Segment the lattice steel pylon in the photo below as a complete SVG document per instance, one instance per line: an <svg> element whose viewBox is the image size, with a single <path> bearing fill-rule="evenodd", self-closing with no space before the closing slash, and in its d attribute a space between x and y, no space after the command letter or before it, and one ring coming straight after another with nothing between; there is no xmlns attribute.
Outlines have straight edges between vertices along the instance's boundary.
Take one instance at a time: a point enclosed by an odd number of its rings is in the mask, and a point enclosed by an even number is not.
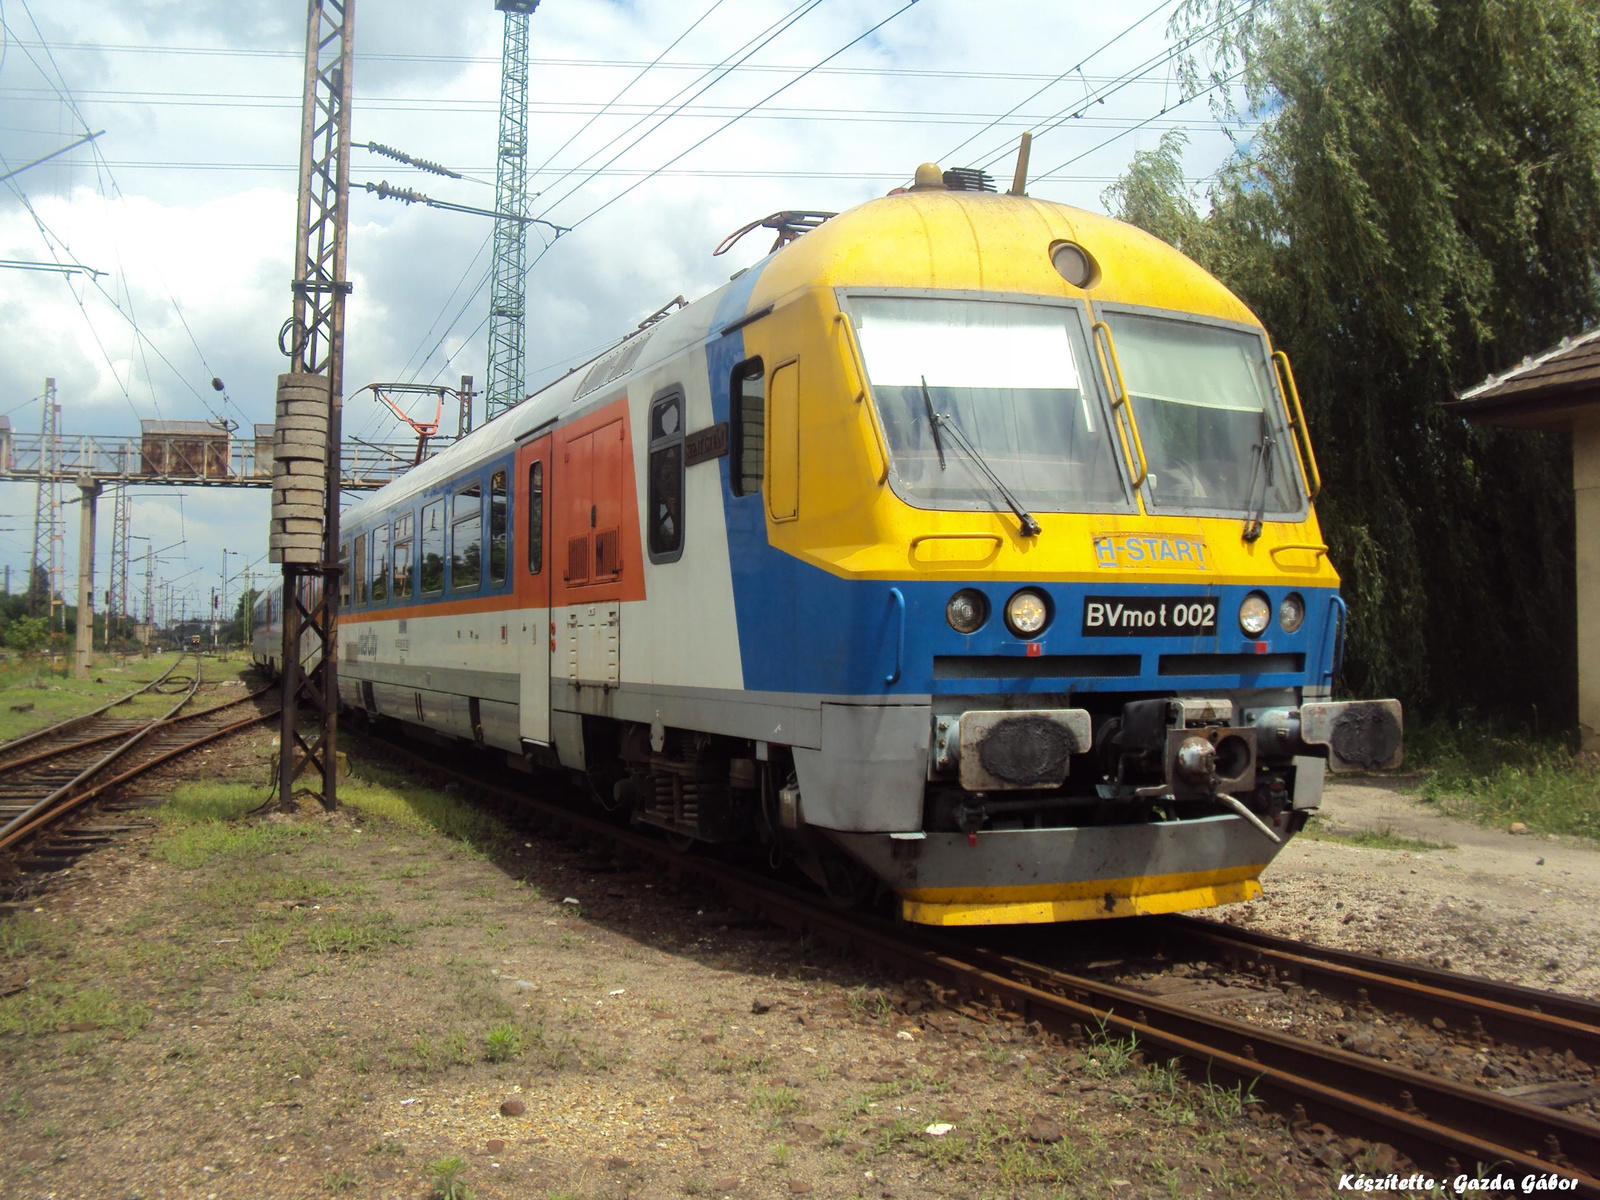
<svg viewBox="0 0 1600 1200"><path fill-rule="evenodd" d="M28 590L28 611L30 615L52 618L57 598L62 595L64 536L62 524L61 485L57 470L60 457L60 410L54 378L46 378L44 391L40 446L40 467L37 486L33 549ZM43 588L41 593L41 569L43 573Z"/></svg>
<svg viewBox="0 0 1600 1200"><path fill-rule="evenodd" d="M293 312L280 334L280 347L291 360L290 372L279 377L274 443L274 484L269 555L283 566L282 706L279 769L280 806L292 809L300 775L320 775L322 805L337 807L339 532L340 460L345 297L351 289L346 277L354 0L308 0L308 12ZM315 729L301 728L302 710L315 721Z"/></svg>
<svg viewBox="0 0 1600 1200"><path fill-rule="evenodd" d="M128 616L128 597L129 547L131 516L127 484L119 484L114 487L110 572L105 633L107 650L112 646L119 624L124 624Z"/></svg>
<svg viewBox="0 0 1600 1200"><path fill-rule="evenodd" d="M537 8L539 0L496 0L495 9L505 13L499 136L491 277L488 369L485 395L486 419L491 419L515 406L523 398L525 382L526 245L529 207L528 182L528 55L529 17Z"/></svg>

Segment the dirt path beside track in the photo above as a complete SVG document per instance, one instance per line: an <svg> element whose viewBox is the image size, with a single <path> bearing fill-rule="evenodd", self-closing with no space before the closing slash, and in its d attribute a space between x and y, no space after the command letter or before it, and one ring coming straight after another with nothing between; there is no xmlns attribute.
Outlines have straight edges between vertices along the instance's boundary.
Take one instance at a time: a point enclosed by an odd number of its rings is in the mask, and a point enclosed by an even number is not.
<svg viewBox="0 0 1600 1200"><path fill-rule="evenodd" d="M1589 996L1600 994L1600 849L1574 840L1488 828L1444 816L1391 780L1330 784L1324 796L1322 828L1335 838L1365 833L1420 840L1441 847L1427 850L1383 849L1331 840L1295 839L1263 875L1264 898L1258 903L1217 910L1211 916L1288 937L1406 958L1519 983Z"/></svg>

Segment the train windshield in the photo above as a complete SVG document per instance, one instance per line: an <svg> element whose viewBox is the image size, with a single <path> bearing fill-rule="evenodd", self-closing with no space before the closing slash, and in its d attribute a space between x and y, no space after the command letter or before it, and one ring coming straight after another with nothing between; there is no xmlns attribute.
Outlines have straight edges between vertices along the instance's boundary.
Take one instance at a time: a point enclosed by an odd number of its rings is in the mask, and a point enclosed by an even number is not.
<svg viewBox="0 0 1600 1200"><path fill-rule="evenodd" d="M1111 329L1147 459L1149 496L1153 508L1246 515L1258 512L1285 514L1296 511L1300 501L1287 433L1274 418L1275 385L1261 336L1249 331L1149 315L1096 310Z"/></svg>
<svg viewBox="0 0 1600 1200"><path fill-rule="evenodd" d="M932 413L956 426L986 464L1027 510L1050 511L1125 509L1130 507L1098 390L1089 384L1091 366L1080 310L1070 306L951 298L856 296L848 300L890 455L892 486L907 503L933 509L996 509L1002 502L976 460L939 437Z"/></svg>

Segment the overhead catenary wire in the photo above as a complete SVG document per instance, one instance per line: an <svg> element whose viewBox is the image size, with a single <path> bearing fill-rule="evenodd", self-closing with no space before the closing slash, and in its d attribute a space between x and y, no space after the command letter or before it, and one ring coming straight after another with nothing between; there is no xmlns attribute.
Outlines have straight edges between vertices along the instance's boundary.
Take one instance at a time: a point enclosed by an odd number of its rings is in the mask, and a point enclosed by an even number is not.
<svg viewBox="0 0 1600 1200"><path fill-rule="evenodd" d="M209 47L155 44L146 45L57 41L53 43L56 50L101 53L157 54L165 58L177 55L209 57L303 60L303 51L237 47ZM1052 80L1057 76L1052 72L1030 72L1011 69L983 71L932 67L840 66L821 68L814 73L832 75L975 80L1022 81ZM410 64L471 65L500 65L501 56L363 52L358 50L354 55L356 62L389 62ZM643 60L567 57L531 57L530 66L558 69L633 69L653 64ZM744 73L773 73L798 72L805 69L801 64L749 63L737 69ZM653 65L662 70L704 71L716 64L687 61L663 61ZM1110 77L1088 76L1091 82Z"/></svg>
<svg viewBox="0 0 1600 1200"><path fill-rule="evenodd" d="M1056 177L1056 173L1096 152L1115 141L1137 131L1145 122L1115 135L1065 160L1053 168L1033 177L1033 182L1042 182ZM1153 121L1163 114L1232 84L1242 77L1244 72L1240 71L1224 79L1214 81L1210 86L1163 109L1149 120Z"/></svg>
<svg viewBox="0 0 1600 1200"><path fill-rule="evenodd" d="M1250 7L1230 16L1220 17L1199 29L1191 32L1178 42L1149 57L1117 78L1060 109L1033 131L1035 142L1064 125L1081 117L1091 105L1101 104L1155 67L1171 64L1197 44L1219 33L1229 25L1241 19L1254 9L1257 0L1252 0ZM978 165L986 169L1014 153L1014 144L1009 138L982 156Z"/></svg>
<svg viewBox="0 0 1600 1200"><path fill-rule="evenodd" d="M719 63L666 99L544 186L540 192L549 191L645 124L670 108L666 115L587 175L558 199L548 203L540 215L547 216L558 206L595 178L600 170L614 165L623 155L660 130L690 103L725 79L732 69L769 45L820 5L823 0L802 0L799 4L728 55ZM702 82L706 82L680 103L680 97Z"/></svg>
<svg viewBox="0 0 1600 1200"><path fill-rule="evenodd" d="M551 154L545 160L537 170L541 171L547 167L561 151L592 125L594 121L612 104L616 103L655 63L659 63L664 57L718 8L724 0L716 0L713 4L682 33L659 54L622 89L613 96L611 101L601 107L589 121ZM492 271L485 274L457 311L453 318L418 365L415 373L409 376L409 381L414 381L432 358L441 349L464 315L490 281L492 275ZM462 284L471 273L472 265L470 263L440 311L440 317L449 306L450 301L459 290ZM446 356L444 361L434 374L432 379L436 381L439 376L454 360L455 353ZM470 343L477 333L488 321L487 315L473 331L469 333L463 341L463 346ZM549 249L552 242L546 242L534 260L536 264ZM437 326L439 318L436 316L421 344L425 344L427 339ZM382 414L375 411L364 430L372 428L374 421L381 418ZM812 8L821 0L803 0L801 7L805 8L808 2ZM571 173L571 168L556 177L555 183L565 178ZM410 371L411 361L415 358L416 350L407 359L406 373ZM603 152L603 146L598 150L593 152L581 162L586 162L596 153ZM474 264L482 253L484 247L480 247L478 254L474 256ZM652 112L658 112L662 106L658 105ZM531 270L533 264L531 262L525 270ZM615 139L605 145L615 144ZM639 122L629 128L636 127ZM486 239L485 246L489 244Z"/></svg>
<svg viewBox="0 0 1600 1200"><path fill-rule="evenodd" d="M801 0L800 4L774 22L731 54L724 57L721 64L706 72L700 79L712 74L738 56L743 55L742 61L770 43L820 4L823 0ZM636 121L625 130L591 152L574 167L566 170L548 187L568 177L588 162L657 114L670 105L701 80L697 79L665 101L655 106L650 113ZM423 366L439 350L465 314L466 310L488 282L487 275L457 313L423 361ZM660 129L674 115L670 113L665 118L607 161L606 167L646 137ZM554 243L553 239L545 243L540 252L524 270L531 271L534 265L544 257ZM592 172L589 176L567 192L561 199L565 200L578 191L584 184L595 177L596 172ZM449 354L433 376L435 380L453 361L455 354ZM724 76L718 76L688 98L692 100L701 95ZM467 345L488 320L487 315L474 330L468 334L462 345ZM557 200L538 215L540 219L546 218L556 205L562 201Z"/></svg>
<svg viewBox="0 0 1600 1200"><path fill-rule="evenodd" d="M50 42L44 35L26 0L18 0L56 77L52 78L31 54L27 55L42 79L60 98L83 128L96 166L96 178L102 198L110 200L113 192L119 201L127 200L100 145L53 53ZM128 323L135 335L150 392L150 402L158 418L163 416L145 351L152 348L158 357L188 389L214 419L224 421L206 395L194 385L140 325L134 307L134 297L123 266L119 249L112 247L117 263L117 275L126 304L126 309L92 277L90 282ZM216 378L178 300L157 264L151 268L160 283L208 378ZM69 249L65 240L50 232L23 191L12 182L11 186L22 201L47 241L53 236L65 251ZM132 398L125 383L120 380L80 297L73 292L76 301L131 407ZM230 404L247 424L250 419L223 389L224 402ZM5 20L0 9L0 25ZM59 259L52 247L52 257Z"/></svg>
<svg viewBox="0 0 1600 1200"><path fill-rule="evenodd" d="M622 191L575 220L568 227L569 232L597 215L669 167L795 84L876 32L917 4L920 0L909 0L898 9L751 105L690 146L634 182ZM760 45L765 45L817 6L820 0L808 0L784 18L787 23L773 33L766 34ZM553 239L527 267L530 271L559 239ZM575 188L548 207L541 215L547 215L558 205L579 190ZM454 355L447 357L445 367L449 364ZM434 379L445 369L441 366ZM748 52L753 54L759 45Z"/></svg>
<svg viewBox="0 0 1600 1200"><path fill-rule="evenodd" d="M415 378L408 374L412 369L413 360L437 327L439 322L485 252L492 244L492 232L487 234L477 250L462 272L455 285L440 307L439 311L417 345L409 355L399 374L409 382ZM485 282L488 277L487 272L484 276Z"/></svg>
<svg viewBox="0 0 1600 1200"><path fill-rule="evenodd" d="M81 89L76 93L86 101L102 105L135 105L149 107L179 107L299 110L300 101L289 92L197 91L174 92L145 89ZM493 113L499 102L493 97L382 95L357 93L363 112L428 113ZM598 115L605 109L613 115L636 115L649 112L671 102L628 101L611 103L586 101L563 94L560 99L529 99L530 110L539 115L577 116ZM810 106L806 111L835 114L842 120L859 113L901 120L949 110ZM1121 84L1169 87L1170 77L1147 69L1130 77L1127 72L1104 76L1077 73L1081 82L1104 85ZM24 103L45 101L57 96L53 89L14 85L0 87L0 97ZM685 114L712 119L736 105L683 104ZM1002 114L959 111L950 114L973 120L988 120ZM700 77L718 70L732 76L742 68L724 63L712 64ZM11 131L55 135L59 130L4 126ZM770 110L776 119L792 115L792 110L778 108ZM674 97L694 86L695 80L679 88ZM1050 83L1060 82L1060 77L1051 77Z"/></svg>
<svg viewBox="0 0 1600 1200"><path fill-rule="evenodd" d="M954 155L988 131L1017 112L1021 107L1063 81L1081 72L1082 68L1100 54L1127 36L1149 19L1177 0L1159 0L1156 5L1065 71L1049 80L1009 109L934 161L948 162L953 160Z"/></svg>
<svg viewBox="0 0 1600 1200"><path fill-rule="evenodd" d="M835 170L707 168L660 169L642 166L635 168L616 168L601 173L600 178L617 179L640 178L648 176L688 179L787 180L829 180L869 182L899 182L904 180L905 172L868 169L839 169ZM278 164L213 164L174 162L148 165L154 168L187 171L231 171L271 173L294 173L295 167ZM1137 118L1127 123L1108 126L1118 131L1117 136L1151 127L1162 127L1162 123ZM1222 132L1233 133L1253 127L1257 122L1230 123ZM1076 181L1088 183L1105 182L1107 177L1090 174L1070 177ZM1166 127L1189 130L1195 127L1186 121L1165 122Z"/></svg>
<svg viewBox="0 0 1600 1200"><path fill-rule="evenodd" d="M625 197L664 170L707 143L757 109L818 69L880 30L921 1L908 0L902 6L820 60L810 68L784 83L746 109L668 160L662 165L592 210L570 223L569 230L576 229Z"/></svg>
<svg viewBox="0 0 1600 1200"><path fill-rule="evenodd" d="M713 0L712 4L650 62L646 65L590 116L588 120L547 156L535 171L539 171L550 165L558 155L586 132L594 123L620 102L622 97L649 72L662 62L665 57L719 8L726 0Z"/></svg>
<svg viewBox="0 0 1600 1200"><path fill-rule="evenodd" d="M71 286L69 278L68 290L83 317L90 334L106 363L112 378L119 388L136 420L142 418L132 399L131 394L119 375L115 364L89 314L81 296ZM7 183L17 197L44 239L46 250L57 263L63 262L52 240L53 236L22 189L12 180ZM90 277L90 283L105 294L97 279ZM4 156L0 154L0 166L9 166Z"/></svg>

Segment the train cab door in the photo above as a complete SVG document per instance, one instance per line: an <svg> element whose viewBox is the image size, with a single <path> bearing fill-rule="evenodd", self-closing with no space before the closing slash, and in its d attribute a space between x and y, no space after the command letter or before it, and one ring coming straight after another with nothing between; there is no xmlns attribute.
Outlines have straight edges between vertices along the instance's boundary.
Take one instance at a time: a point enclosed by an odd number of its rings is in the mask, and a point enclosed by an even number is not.
<svg viewBox="0 0 1600 1200"><path fill-rule="evenodd" d="M520 680L519 708L520 736L526 742L550 744L550 666L554 636L551 621L551 564L548 506L551 440L549 435L519 447L516 459L517 483L517 513L513 528L521 531L517 586L519 639L516 665Z"/></svg>

